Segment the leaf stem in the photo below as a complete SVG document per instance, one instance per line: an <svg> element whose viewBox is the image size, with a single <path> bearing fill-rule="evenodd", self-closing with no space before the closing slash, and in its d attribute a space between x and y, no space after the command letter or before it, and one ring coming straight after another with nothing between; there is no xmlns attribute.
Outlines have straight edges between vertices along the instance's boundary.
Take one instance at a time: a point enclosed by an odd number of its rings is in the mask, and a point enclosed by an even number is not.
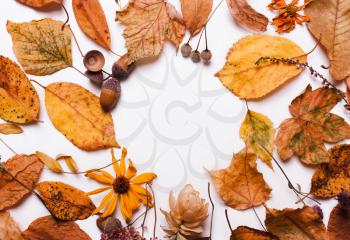
<svg viewBox="0 0 350 240"><path fill-rule="evenodd" d="M65 27L68 23L70 18L69 19L69 14L63 3L61 3L61 7L62 7L66 15L66 20L62 26L61 29L63 31Z"/></svg>
<svg viewBox="0 0 350 240"><path fill-rule="evenodd" d="M156 234L157 218L156 202L155 198L156 199L154 191L152 185L149 183L146 184L150 187L153 197L153 201L154 215L154 222L153 235L153 239L156 239Z"/></svg>
<svg viewBox="0 0 350 240"><path fill-rule="evenodd" d="M146 209L143 220L141 227L142 235L141 233L142 237L144 237L144 228L147 216L147 215L149 208L148 206L149 202L148 190L147 188L148 186L147 183L145 188L146 190Z"/></svg>
<svg viewBox="0 0 350 240"><path fill-rule="evenodd" d="M0 140L10 151L16 155L18 154L15 150L8 145L1 137Z"/></svg>
<svg viewBox="0 0 350 240"><path fill-rule="evenodd" d="M211 216L210 227L210 231L209 240L213 239L212 238L212 234L213 222L213 218L214 214L215 206L212 200L211 195L210 187L210 183L208 181L208 196L212 207Z"/></svg>
<svg viewBox="0 0 350 240"><path fill-rule="evenodd" d="M231 231L232 234L233 230L233 229L230 222L228 215L228 211L229 210L225 209L225 214L226 220Z"/></svg>
<svg viewBox="0 0 350 240"><path fill-rule="evenodd" d="M69 25L68 26L70 31L77 46L80 53L83 58L84 58L84 55L82 51L75 35L73 31Z"/></svg>
<svg viewBox="0 0 350 240"><path fill-rule="evenodd" d="M253 209L254 213L258 220L262 228L267 232L267 230L261 220L256 211L255 207L254 206Z"/></svg>

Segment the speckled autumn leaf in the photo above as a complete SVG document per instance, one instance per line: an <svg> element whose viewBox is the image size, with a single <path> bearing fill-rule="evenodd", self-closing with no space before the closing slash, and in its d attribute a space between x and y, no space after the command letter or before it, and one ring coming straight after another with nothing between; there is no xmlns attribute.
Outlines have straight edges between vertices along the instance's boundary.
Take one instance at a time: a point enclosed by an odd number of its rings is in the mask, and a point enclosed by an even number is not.
<svg viewBox="0 0 350 240"><path fill-rule="evenodd" d="M322 217L312 208L308 206L304 206L303 208L295 209L289 209L289 208L281 210L271 209L267 209L265 224L268 231L280 238L282 240L327 240L327 236L326 229L323 222Z"/></svg>
<svg viewBox="0 0 350 240"><path fill-rule="evenodd" d="M350 191L350 179L349 175L350 169L350 145L345 144L343 145L338 145L330 149L329 148L330 161L319 166L316 170L312 178L311 193L317 197L328 198L336 196L344 190L346 191Z"/></svg>
<svg viewBox="0 0 350 240"><path fill-rule="evenodd" d="M50 211L53 216L58 219L68 221L82 220L88 218L96 208L92 201L87 194L80 190L67 184L60 182L49 182L45 181L38 184L37 189L45 205Z"/></svg>
<svg viewBox="0 0 350 240"><path fill-rule="evenodd" d="M104 112L100 105L99 98L89 91L79 85L71 83L53 83L45 88L45 103L49 117L57 129L69 140L75 145L81 149L89 151L112 147L119 147L116 141L115 136L113 120L111 114Z"/></svg>
<svg viewBox="0 0 350 240"><path fill-rule="evenodd" d="M43 7L50 4L54 4L61 5L63 0L16 0L19 2L31 7L38 8Z"/></svg>
<svg viewBox="0 0 350 240"><path fill-rule="evenodd" d="M13 219L8 211L1 211L0 214L0 239L3 240L24 240L24 239L21 234L21 231L18 225Z"/></svg>
<svg viewBox="0 0 350 240"><path fill-rule="evenodd" d="M35 20L30 22L16 23L9 21L7 23L7 30L11 35L13 43L13 49L19 62L22 66L25 72L34 75L46 75L51 74L72 65L71 46L71 34L67 25L62 31L63 22L51 19L52 18L46 18L41 20Z"/></svg>
<svg viewBox="0 0 350 240"><path fill-rule="evenodd" d="M23 132L22 128L15 124L11 123L3 123L1 124L0 125L0 133L3 134L7 135L12 134L19 134Z"/></svg>
<svg viewBox="0 0 350 240"><path fill-rule="evenodd" d="M243 210L258 206L266 202L270 197L271 190L264 180L263 175L258 172L256 163L257 157L254 153L250 152L246 149L243 150L235 155L229 167L228 168L214 171L209 171L209 174L214 185L218 193L225 203L227 205L237 210Z"/></svg>
<svg viewBox="0 0 350 240"><path fill-rule="evenodd" d="M341 100L341 96L333 89L329 88L319 88L313 91L310 84L301 95L294 99L289 107L290 112L293 117L285 120L281 123L276 140L277 149L281 160L285 161L291 158L293 154L299 157L302 162L309 165L314 165L329 161L329 156L323 143L335 143L350 137L350 127L342 118L334 114L328 112Z"/></svg>
<svg viewBox="0 0 350 240"><path fill-rule="evenodd" d="M248 227L244 226L239 226L239 227L232 231L231 235L230 240L278 240L279 238L268 232L262 231Z"/></svg>
<svg viewBox="0 0 350 240"><path fill-rule="evenodd" d="M339 204L334 207L330 214L329 220L328 223L328 234L329 240L349 240L350 232L350 211L349 206L342 206L341 201ZM347 198L349 197L349 193L345 193ZM349 201L350 199L346 199L345 201Z"/></svg>
<svg viewBox="0 0 350 240"><path fill-rule="evenodd" d="M0 117L7 121L18 123L29 123L37 121L39 116L40 107L38 94L32 85L29 80L23 72L18 65L6 57L0 56Z"/></svg>
<svg viewBox="0 0 350 240"><path fill-rule="evenodd" d="M128 59L130 64L140 59L158 56L162 50L166 40L169 40L177 49L181 42L185 33L185 28L183 20L173 5L164 0L131 0L126 8L117 12L117 16L116 20L125 25L125 29L123 35L125 39L128 52Z"/></svg>
<svg viewBox="0 0 350 240"><path fill-rule="evenodd" d="M27 230L25 230L22 234L25 240L92 240L79 226L77 223L70 221L60 221L56 220L51 216L44 216L46 217L41 217L32 222L29 226Z"/></svg>
<svg viewBox="0 0 350 240"><path fill-rule="evenodd" d="M84 33L98 44L107 49L110 49L111 40L110 33L105 15L103 10L100 4L99 0L88 0L90 1L82 0L72 0L72 4L75 17L79 26Z"/></svg>
<svg viewBox="0 0 350 240"><path fill-rule="evenodd" d="M250 149L269 166L272 168L271 158L272 150L273 152L275 130L274 130L272 121L264 115L253 111L248 110L245 118L241 126L240 131L240 136L244 141L247 147Z"/></svg>
<svg viewBox="0 0 350 240"><path fill-rule="evenodd" d="M219 78L225 87L226 87L236 95L243 99L255 99L262 98L301 73L302 69L296 67L296 66L284 64L273 64L269 62L265 62L258 65L256 63L259 58L267 56L279 58L292 58L300 60L302 62L306 62L306 56L300 47L293 42L285 38L267 35L251 35L240 40L230 49L224 66L215 76Z"/></svg>
<svg viewBox="0 0 350 240"><path fill-rule="evenodd" d="M26 186L30 189L33 189L39 179L41 173L44 166L42 162L34 155L16 155L3 164L4 168L6 169L14 176ZM31 193L28 190L22 186L6 173L4 172L0 172L0 211L10 208L18 204L26 197Z"/></svg>

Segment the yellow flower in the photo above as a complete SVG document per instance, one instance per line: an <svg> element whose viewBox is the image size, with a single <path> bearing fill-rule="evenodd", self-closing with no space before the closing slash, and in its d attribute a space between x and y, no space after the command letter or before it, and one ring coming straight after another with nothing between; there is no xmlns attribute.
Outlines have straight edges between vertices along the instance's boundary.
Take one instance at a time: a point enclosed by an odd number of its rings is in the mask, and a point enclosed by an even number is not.
<svg viewBox="0 0 350 240"><path fill-rule="evenodd" d="M131 160L129 160L129 165L127 170L125 160L128 151L123 147L120 162L119 164L115 157L113 149L111 150L113 166L116 176L115 178L108 172L101 170L95 170L88 172L85 176L108 186L97 189L86 194L90 195L97 194L109 190L108 194L103 199L99 206L95 210L92 214L96 214L103 209L106 209L102 215L103 218L112 215L120 202L120 211L126 221L130 221L135 210L139 208L141 204L148 205L148 207L152 207L152 194L140 185L152 182L157 176L153 173L144 173L136 177L137 170L134 166Z"/></svg>

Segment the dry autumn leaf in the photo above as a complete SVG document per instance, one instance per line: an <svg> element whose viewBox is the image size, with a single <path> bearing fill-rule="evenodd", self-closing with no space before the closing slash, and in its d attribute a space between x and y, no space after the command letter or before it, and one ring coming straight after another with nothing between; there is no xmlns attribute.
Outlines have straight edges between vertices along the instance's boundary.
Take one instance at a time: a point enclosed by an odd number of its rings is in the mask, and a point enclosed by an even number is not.
<svg viewBox="0 0 350 240"><path fill-rule="evenodd" d="M51 19L52 18L46 18L41 20L35 20L30 22L16 23L9 21L7 23L7 30L11 35L13 43L13 49L18 60L26 73L37 75L46 75L51 74L72 65L71 46L71 33L68 26L62 30L63 22Z"/></svg>
<svg viewBox="0 0 350 240"><path fill-rule="evenodd" d="M308 28L315 38L319 40L321 44L325 47L330 63L330 71L334 80L344 80L350 77L350 67L349 63L350 53L350 43L349 45L350 37L350 0L318 0L316 1L310 1L310 2L305 9L305 14L311 17L311 21L308 25Z"/></svg>
<svg viewBox="0 0 350 240"><path fill-rule="evenodd" d="M60 220L69 221L82 220L88 218L92 213L96 209L92 201L87 194L80 190L76 188L61 182L49 182L45 181L38 184L37 189L45 205L54 217Z"/></svg>
<svg viewBox="0 0 350 240"><path fill-rule="evenodd" d="M61 5L63 0L16 0L19 2L26 5L31 7L38 8L43 7L50 4L54 4Z"/></svg>
<svg viewBox="0 0 350 240"><path fill-rule="evenodd" d="M273 64L269 62L257 65L256 62L261 57L267 56L279 58L292 58L300 60L302 62L306 62L306 56L302 49L290 40L281 37L266 35L251 35L240 40L231 48L227 56L226 64L215 76L219 78L223 84L227 88L242 99L257 99L265 96L275 90L282 85L295 77L301 73L302 69L298 69L296 66L284 64Z"/></svg>
<svg viewBox="0 0 350 240"><path fill-rule="evenodd" d="M232 231L230 240L278 240L279 238L268 232L257 230L249 227L243 226L239 226L239 227Z"/></svg>
<svg viewBox="0 0 350 240"><path fill-rule="evenodd" d="M23 132L22 128L15 124L9 123L3 123L1 124L0 125L0 133L3 134L7 135L10 134L19 134Z"/></svg>
<svg viewBox="0 0 350 240"><path fill-rule="evenodd" d="M17 123L29 123L37 121L39 115L40 107L38 94L32 85L29 80L23 72L18 65L6 57L0 56L0 117L5 120Z"/></svg>
<svg viewBox="0 0 350 240"><path fill-rule="evenodd" d="M104 112L100 105L99 98L89 91L79 85L71 83L53 83L45 88L45 102L48 114L55 127L69 140L78 147L84 150L91 151L111 147L119 147L116 141L115 136L113 120L111 114Z"/></svg>
<svg viewBox="0 0 350 240"><path fill-rule="evenodd" d="M203 27L206 23L211 12L213 4L213 0L180 0L182 13L186 27L189 31L192 37L199 33Z"/></svg>
<svg viewBox="0 0 350 240"><path fill-rule="evenodd" d="M30 224L27 230L25 230L22 234L25 240L93 240L81 229L80 229L79 225L74 222L70 221L59 221L55 220L52 216L42 217L37 219Z"/></svg>
<svg viewBox="0 0 350 240"><path fill-rule="evenodd" d="M103 10L100 4L99 0L88 0L90 1L82 0L73 0L72 3L74 14L78 24L84 33L98 44L107 49L110 49L111 40L110 33L105 15Z"/></svg>
<svg viewBox="0 0 350 240"><path fill-rule="evenodd" d="M349 199L350 195L348 192L343 192L342 194L338 196L338 198L339 204L333 208L332 212L331 210L330 217L328 223L328 234L329 240L348 240L350 235L350 207L349 203L350 203Z"/></svg>
<svg viewBox="0 0 350 240"><path fill-rule="evenodd" d="M30 189L34 189L36 184L39 179L41 173L44 166L40 160L34 155L16 155L1 165L26 186ZM0 211L10 208L16 205L22 201L30 192L25 188L17 182L10 176L4 172L0 172Z"/></svg>
<svg viewBox="0 0 350 240"><path fill-rule="evenodd" d="M18 225L12 218L9 212L7 211L4 211L0 212L0 239L3 240L23 240L23 238L21 234L21 231Z"/></svg>
<svg viewBox="0 0 350 240"><path fill-rule="evenodd" d="M39 151L36 151L36 155L48 168L54 172L58 173L62 173L63 171L63 170L59 162L47 155L46 154Z"/></svg>
<svg viewBox="0 0 350 240"><path fill-rule="evenodd" d="M261 159L269 166L272 168L271 158L272 150L273 152L275 130L274 130L272 121L264 115L253 111L248 110L245 118L241 126L240 131L240 136L244 141L247 147L250 149Z"/></svg>
<svg viewBox="0 0 350 240"><path fill-rule="evenodd" d="M256 163L257 157L254 153L250 152L246 149L244 149L235 155L229 167L228 168L215 171L209 171L209 174L213 182L218 193L225 203L227 205L237 210L243 210L258 206L266 202L270 197L271 190L264 180L263 175L258 172Z"/></svg>
<svg viewBox="0 0 350 240"><path fill-rule="evenodd" d="M226 0L229 9L231 14L236 21L242 25L250 29L257 31L261 31L263 32L267 30L268 20L268 18L262 14L255 11L247 2L247 0Z"/></svg>
<svg viewBox="0 0 350 240"><path fill-rule="evenodd" d="M78 171L78 167L75 161L72 156L67 155L63 154L60 154L56 156L56 161L60 160L64 160L66 164L72 173L77 173Z"/></svg>
<svg viewBox="0 0 350 240"><path fill-rule="evenodd" d="M349 163L350 155L350 145L345 144L343 145L338 145L330 149L329 150L330 159L328 163L325 163L319 166L315 172L312 178L311 193L317 197L328 198L336 196L343 191L350 191L350 179L349 175L350 169L350 161Z"/></svg>
<svg viewBox="0 0 350 240"><path fill-rule="evenodd" d="M324 87L313 90L309 84L304 93L294 99L289 107L290 112L293 117L285 120L281 123L276 139L277 150L281 160L285 161L291 158L294 153L302 162L309 165L313 165L323 163L329 161L329 156L324 145L325 142L330 143L335 143L350 137L350 127L342 118L334 114L328 112L341 100L341 96L333 89Z"/></svg>
<svg viewBox="0 0 350 240"><path fill-rule="evenodd" d="M268 231L280 238L282 240L327 240L327 236L326 229L323 222L322 217L319 213L312 208L307 206L302 207L304 208L296 209L289 209L289 208L281 210L271 209L267 209L265 224Z"/></svg>
<svg viewBox="0 0 350 240"><path fill-rule="evenodd" d="M116 21L120 21L125 27L123 35L125 39L128 52L128 63L130 64L140 59L158 56L162 50L166 40L168 40L174 44L177 49L182 40L185 33L185 28L183 20L173 5L163 0L131 0L126 8L117 12L117 16Z"/></svg>

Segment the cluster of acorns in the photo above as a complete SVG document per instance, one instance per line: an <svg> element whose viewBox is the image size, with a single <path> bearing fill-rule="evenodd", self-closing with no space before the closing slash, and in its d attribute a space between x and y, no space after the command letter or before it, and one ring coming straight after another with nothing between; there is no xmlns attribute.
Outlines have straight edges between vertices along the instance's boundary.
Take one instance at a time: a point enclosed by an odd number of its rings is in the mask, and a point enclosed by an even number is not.
<svg viewBox="0 0 350 240"><path fill-rule="evenodd" d="M101 88L100 98L100 102L101 106L104 110L108 112L114 108L120 99L121 89L120 81L125 80L129 75L134 68L134 64L129 65L127 55L121 56L119 60L114 63L112 69L112 75L104 71L103 68L105 64L105 60L104 56L100 51L96 50L90 50L84 57L83 63L86 69L85 76L93 83L97 86ZM107 77L103 76L107 74Z"/></svg>
<svg viewBox="0 0 350 240"><path fill-rule="evenodd" d="M206 65L210 64L211 58L212 58L212 54L210 50L206 48L206 49L201 52L200 53L197 49L192 51L192 47L188 44L190 43L185 43L187 44L183 44L181 48L181 53L184 58L186 58L190 57L193 62L196 63L200 62L202 58L203 63Z"/></svg>

